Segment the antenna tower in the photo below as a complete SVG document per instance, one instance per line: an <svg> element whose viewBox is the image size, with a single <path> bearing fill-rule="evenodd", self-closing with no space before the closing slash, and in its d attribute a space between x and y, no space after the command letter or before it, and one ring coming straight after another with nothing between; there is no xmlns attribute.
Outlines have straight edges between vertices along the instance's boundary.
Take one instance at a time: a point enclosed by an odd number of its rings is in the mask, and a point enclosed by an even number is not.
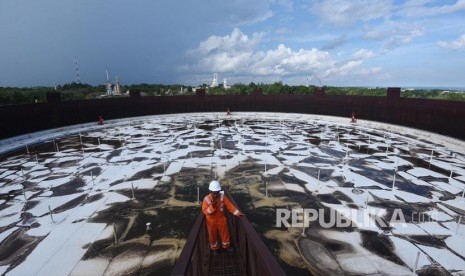
<svg viewBox="0 0 465 276"><path fill-rule="evenodd" d="M112 94L112 85L109 78L109 74L107 68L106 70L106 76L107 78L105 84L107 91L107 96L111 96Z"/></svg>
<svg viewBox="0 0 465 276"><path fill-rule="evenodd" d="M75 68L76 78L75 82L78 84L80 84L81 83L79 71L78 62L76 55L75 57Z"/></svg>
<svg viewBox="0 0 465 276"><path fill-rule="evenodd" d="M213 80L211 86L212 87L217 87L218 85L217 75L215 72L213 76Z"/></svg>
<svg viewBox="0 0 465 276"><path fill-rule="evenodd" d="M121 92L120 89L120 83L118 77L115 77L115 86L114 88L116 93L120 93Z"/></svg>
<svg viewBox="0 0 465 276"><path fill-rule="evenodd" d="M225 90L227 90L231 87L229 85L228 87L227 78L224 78L223 82L223 86Z"/></svg>

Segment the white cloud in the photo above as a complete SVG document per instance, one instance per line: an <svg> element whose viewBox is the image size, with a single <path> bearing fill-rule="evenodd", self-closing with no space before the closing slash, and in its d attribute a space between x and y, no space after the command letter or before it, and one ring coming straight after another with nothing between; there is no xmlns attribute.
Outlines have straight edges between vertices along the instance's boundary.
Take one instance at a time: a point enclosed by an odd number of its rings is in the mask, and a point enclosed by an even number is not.
<svg viewBox="0 0 465 276"><path fill-rule="evenodd" d="M403 45L410 43L414 38L422 36L424 33L424 29L421 27L415 27L417 28L405 29L395 29L392 31L392 35L386 40L383 46L383 50L386 51L391 50L400 46Z"/></svg>
<svg viewBox="0 0 465 276"><path fill-rule="evenodd" d="M241 32L239 29L235 28L230 35L222 36L211 36L204 41L200 42L199 47L196 49L189 51L189 55L195 59L198 62L192 66L186 67L189 69L199 70L203 72L208 71L218 72L218 73L235 71L236 70L240 71L240 68L250 66L251 58L253 57L256 44L260 41L264 34L262 33L254 33L251 38Z"/></svg>
<svg viewBox="0 0 465 276"><path fill-rule="evenodd" d="M377 74L382 72L382 67L374 67L372 68L368 68L370 69L363 68L360 70L359 71L359 75L370 76ZM385 77L385 76L386 75L382 76Z"/></svg>
<svg viewBox="0 0 465 276"><path fill-rule="evenodd" d="M179 68L186 72L199 73L209 76L213 73L220 73L228 76L228 80L232 75L237 79L247 77L251 78L268 79L284 78L294 76L307 76L313 73L326 80L335 79L341 76L376 74L380 72L380 68L362 68L363 60L374 56L373 52L367 49L360 49L353 54L352 58L346 61L338 62L326 51L319 50L315 48L294 50L283 44L279 44L276 49L262 50L257 50L259 43L263 37L263 34L255 34L250 38L238 29L234 29L230 35L222 36L211 36L201 43L198 48L190 52L191 56L195 59L192 64Z"/></svg>
<svg viewBox="0 0 465 276"><path fill-rule="evenodd" d="M408 44L412 42L414 38L419 37L424 35L424 27L415 24L404 22L389 22L377 28L365 28L363 38L373 40L383 41L382 51L385 52L392 50L403 45Z"/></svg>
<svg viewBox="0 0 465 276"><path fill-rule="evenodd" d="M370 50L364 49L360 49L353 54L353 58L356 59L365 59L370 58L375 56L374 52Z"/></svg>
<svg viewBox="0 0 465 276"><path fill-rule="evenodd" d="M455 50L460 50L465 49L465 34L462 34L459 38L453 41L448 42L442 41L438 41L437 44L439 46L446 49Z"/></svg>
<svg viewBox="0 0 465 276"><path fill-rule="evenodd" d="M344 76L355 71L363 62L362 60L351 60L336 66L334 66L324 71L324 73L323 77L327 77L339 75Z"/></svg>
<svg viewBox="0 0 465 276"><path fill-rule="evenodd" d="M334 25L343 26L349 26L359 21L367 22L372 20L389 16L392 8L392 3L388 0L380 0L376 1L368 0L354 0L350 1L342 0L321 0L311 6L310 11L320 17L325 21Z"/></svg>
<svg viewBox="0 0 465 276"><path fill-rule="evenodd" d="M444 4L444 0L410 0L399 6L398 14L402 16L409 17L418 17L439 15L443 14L447 14L461 11L465 10L465 0L459 0L452 4Z"/></svg>
<svg viewBox="0 0 465 276"><path fill-rule="evenodd" d="M206 54L223 51L232 53L240 51L240 52L252 49L261 39L264 34L262 33L254 33L251 39L249 37L241 32L238 28L234 28L231 35L221 36L211 36L206 40L200 43L199 47L192 52L195 54Z"/></svg>
<svg viewBox="0 0 465 276"><path fill-rule="evenodd" d="M310 50L301 49L297 51L294 51L283 44L280 44L277 49L264 52L258 51L253 56L253 64L251 64L250 70L252 74L264 75L269 74L287 75L299 73L307 74L306 72L325 69L325 68L334 64L334 62L331 58L328 52L318 50L314 48Z"/></svg>

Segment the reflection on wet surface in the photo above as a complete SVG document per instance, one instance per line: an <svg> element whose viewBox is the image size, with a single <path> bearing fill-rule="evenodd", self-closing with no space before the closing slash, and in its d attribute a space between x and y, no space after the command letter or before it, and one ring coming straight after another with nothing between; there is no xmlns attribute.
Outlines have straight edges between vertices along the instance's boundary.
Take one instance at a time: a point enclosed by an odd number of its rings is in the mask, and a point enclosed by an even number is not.
<svg viewBox="0 0 465 276"><path fill-rule="evenodd" d="M326 274L336 275L409 274L413 272L417 252L422 252L416 269L422 274L465 271L465 252L456 245L465 242L464 227L457 227L457 221L465 212L465 202L462 197L465 186L465 154L416 135L367 127L362 124L337 123L303 115L241 114L226 117L222 114L176 115L134 119L97 130L59 137L5 154L0 161L0 272L9 275L46 273L52 270L50 260L63 261L58 274L128 275L167 275L181 251L193 223L200 210L199 202L207 192L208 183L215 178L231 191L236 201L286 272L291 275ZM276 211L281 208L321 210L324 222L331 221L330 213L342 209L365 213L371 225L343 213L350 225L325 228L317 220L304 227L276 227ZM405 217L405 225L388 225L399 209Z"/></svg>

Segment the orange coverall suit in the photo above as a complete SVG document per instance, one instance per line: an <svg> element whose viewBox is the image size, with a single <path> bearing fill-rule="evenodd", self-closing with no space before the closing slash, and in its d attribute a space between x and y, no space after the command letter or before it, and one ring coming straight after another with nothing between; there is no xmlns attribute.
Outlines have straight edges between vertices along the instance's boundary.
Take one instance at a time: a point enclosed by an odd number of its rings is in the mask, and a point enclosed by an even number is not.
<svg viewBox="0 0 465 276"><path fill-rule="evenodd" d="M213 196L211 193L204 197L202 205L202 211L205 215L210 245L211 250L219 250L218 240L217 238L219 233L222 243L222 248L227 249L230 245L230 235L228 229L227 221L224 212L224 206L230 212L237 216L241 215L240 211L233 205L227 196L225 196L223 192L220 192L216 198L214 205L213 202Z"/></svg>

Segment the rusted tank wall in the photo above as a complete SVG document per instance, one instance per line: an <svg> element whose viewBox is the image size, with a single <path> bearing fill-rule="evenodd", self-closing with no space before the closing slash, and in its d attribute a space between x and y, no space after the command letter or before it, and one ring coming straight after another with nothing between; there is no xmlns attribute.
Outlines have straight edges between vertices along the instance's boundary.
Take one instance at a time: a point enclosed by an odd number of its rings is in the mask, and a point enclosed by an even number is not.
<svg viewBox="0 0 465 276"><path fill-rule="evenodd" d="M0 106L0 120L1 128L0 139L36 131L74 124L90 122L97 122L97 116L102 115L105 120L120 118L146 115L193 112L210 112L217 111L224 112L227 107L233 112L244 111L291 112L340 116L349 118L354 111L358 118L390 123L424 129L465 140L465 129L463 121L465 117L465 102L399 98L395 97L339 96L283 95L275 95L271 96L256 94L257 95L231 96L226 95L216 96L178 96L156 97L122 98L57 102L9 106Z"/></svg>

